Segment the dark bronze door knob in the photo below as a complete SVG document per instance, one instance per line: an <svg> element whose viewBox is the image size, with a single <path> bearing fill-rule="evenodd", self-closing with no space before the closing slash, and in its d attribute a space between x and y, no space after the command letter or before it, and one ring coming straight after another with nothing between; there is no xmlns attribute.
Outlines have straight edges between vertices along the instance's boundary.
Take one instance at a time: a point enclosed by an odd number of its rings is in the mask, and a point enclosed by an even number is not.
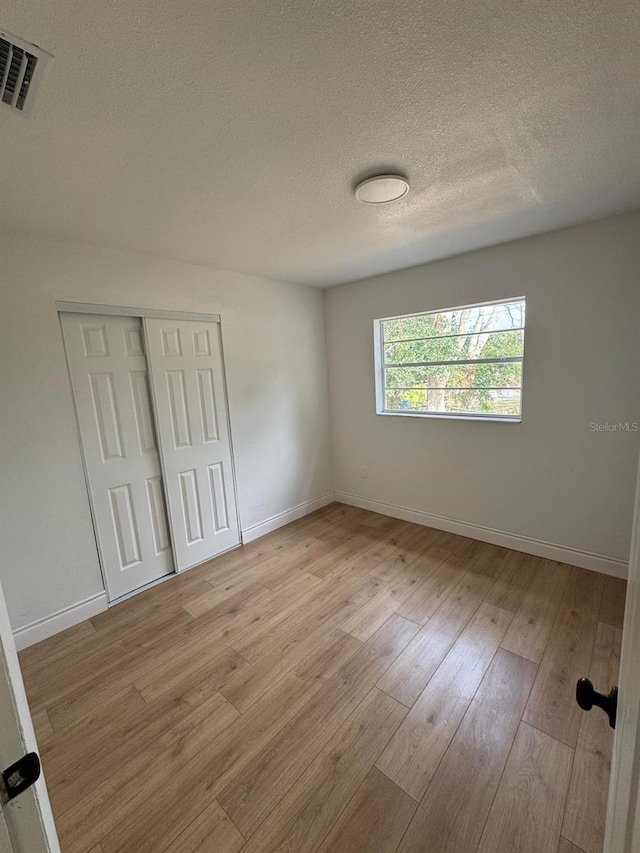
<svg viewBox="0 0 640 853"><path fill-rule="evenodd" d="M615 728L616 724L618 687L614 686L607 695L600 693L595 690L591 681L587 677L582 677L577 681L576 690L576 699L579 706L586 711L590 711L594 705L603 709L608 716L611 728Z"/></svg>

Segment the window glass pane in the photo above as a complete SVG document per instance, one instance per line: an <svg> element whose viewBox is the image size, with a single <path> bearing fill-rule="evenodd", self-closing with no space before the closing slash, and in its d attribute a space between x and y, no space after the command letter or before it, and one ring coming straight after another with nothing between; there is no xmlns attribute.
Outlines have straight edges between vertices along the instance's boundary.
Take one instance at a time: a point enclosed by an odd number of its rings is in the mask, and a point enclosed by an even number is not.
<svg viewBox="0 0 640 853"><path fill-rule="evenodd" d="M413 413L484 415L498 417L519 416L521 411L521 391L517 389L504 389L498 390L476 389L455 390L423 389L407 391L388 389L385 393L386 410Z"/></svg>
<svg viewBox="0 0 640 853"><path fill-rule="evenodd" d="M397 364L430 361L444 361L478 359L502 357L523 357L524 335L523 330L510 330L467 335L388 343L384 343L384 358L386 364Z"/></svg>
<svg viewBox="0 0 640 853"><path fill-rule="evenodd" d="M506 417L520 418L524 351L525 299L502 303L470 306L400 318L380 320L382 372L375 374L380 411L409 414L470 415L499 418Z"/></svg>
<svg viewBox="0 0 640 853"><path fill-rule="evenodd" d="M522 383L522 362L455 365L421 367L389 367L385 369L385 384L387 389L464 388L489 388L493 387L504 388L519 388Z"/></svg>
<svg viewBox="0 0 640 853"><path fill-rule="evenodd" d="M525 301L520 301L490 305L471 306L453 310L383 321L384 342L457 334L472 334L491 331L521 328L525 323Z"/></svg>

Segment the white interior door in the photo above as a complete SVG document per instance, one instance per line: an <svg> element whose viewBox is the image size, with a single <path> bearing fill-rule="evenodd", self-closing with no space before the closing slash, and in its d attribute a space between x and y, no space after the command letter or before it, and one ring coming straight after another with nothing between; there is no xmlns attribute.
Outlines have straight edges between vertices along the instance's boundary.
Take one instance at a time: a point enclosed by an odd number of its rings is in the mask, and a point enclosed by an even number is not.
<svg viewBox="0 0 640 853"><path fill-rule="evenodd" d="M140 318L81 314L61 314L65 345L79 425L95 528L108 595L112 601L174 571L157 443L148 384L148 371Z"/></svg>
<svg viewBox="0 0 640 853"><path fill-rule="evenodd" d="M150 374L157 420L166 494L173 537L175 559L179 570L194 566L238 544L240 540L236 505L219 324L210 322L177 321L144 318Z"/></svg>
<svg viewBox="0 0 640 853"><path fill-rule="evenodd" d="M0 586L0 769L6 768L30 752L37 752L37 745L1 585ZM44 778L41 776L34 786L24 791L13 800L0 807L0 851L13 851L17 853L60 853L59 845Z"/></svg>
<svg viewBox="0 0 640 853"><path fill-rule="evenodd" d="M640 849L640 466L637 483L633 533L631 546L619 681L619 700L613 752L604 848L605 853L637 853Z"/></svg>

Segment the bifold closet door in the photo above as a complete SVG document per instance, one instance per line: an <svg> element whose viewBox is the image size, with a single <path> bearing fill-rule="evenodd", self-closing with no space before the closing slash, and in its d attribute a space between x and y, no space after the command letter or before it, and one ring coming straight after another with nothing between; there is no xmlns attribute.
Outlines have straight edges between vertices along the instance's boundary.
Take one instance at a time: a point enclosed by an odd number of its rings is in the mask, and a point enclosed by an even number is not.
<svg viewBox="0 0 640 853"><path fill-rule="evenodd" d="M159 435L159 441L174 549L174 556L178 569L184 569L205 561L238 544L240 540L233 475L219 324L211 322L176 321L144 318L148 361Z"/></svg>
<svg viewBox="0 0 640 853"><path fill-rule="evenodd" d="M82 314L61 314L65 346L78 419L95 529L109 599L114 600L172 572L174 568L148 382L141 321L137 318Z"/></svg>

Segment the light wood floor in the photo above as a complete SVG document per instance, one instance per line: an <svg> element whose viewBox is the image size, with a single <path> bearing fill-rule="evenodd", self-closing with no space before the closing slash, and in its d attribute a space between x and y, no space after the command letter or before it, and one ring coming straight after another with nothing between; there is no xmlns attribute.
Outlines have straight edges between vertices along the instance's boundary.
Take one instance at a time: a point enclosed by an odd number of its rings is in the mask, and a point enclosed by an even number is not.
<svg viewBox="0 0 640 853"><path fill-rule="evenodd" d="M274 853L393 853L597 853L601 851L612 736L604 713L581 713L574 701L575 679L586 673L602 691L616 683L625 588L622 581L335 503L271 535L158 586L20 654L63 853L192 853Z"/></svg>

